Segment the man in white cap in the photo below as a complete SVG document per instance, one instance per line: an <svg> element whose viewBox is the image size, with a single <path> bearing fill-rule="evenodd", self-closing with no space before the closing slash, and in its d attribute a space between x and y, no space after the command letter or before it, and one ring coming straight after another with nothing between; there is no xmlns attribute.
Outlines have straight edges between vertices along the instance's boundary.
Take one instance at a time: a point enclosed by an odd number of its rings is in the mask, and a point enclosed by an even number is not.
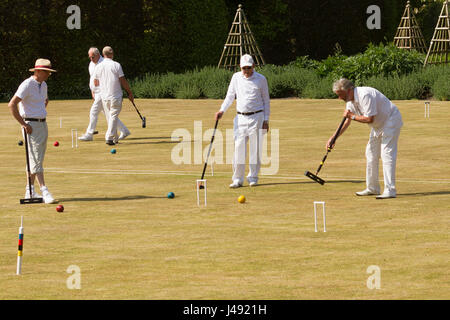
<svg viewBox="0 0 450 320"><path fill-rule="evenodd" d="M339 98L346 102L346 108L344 115L347 119L342 128L339 135L343 134L352 121L363 123L367 123L371 128L369 139L366 149L366 157L367 161L366 168L366 189L355 194L361 196L377 195L377 199L396 198L395 176L398 142L400 131L403 124L401 115L397 107L386 97L379 90L369 87L355 87L353 83L347 79L343 78L335 82L333 86L333 91L337 94ZM380 186L378 176L380 155L383 163L384 185L384 191L380 196ZM326 147L334 147L330 145L335 133L329 140Z"/></svg>
<svg viewBox="0 0 450 320"><path fill-rule="evenodd" d="M244 54L240 60L240 65L241 71L234 74L231 80L226 97L222 104L220 109L215 115L216 120L220 119L236 98L237 101L236 106L237 114L234 120L234 130L235 150L233 162L233 171L232 182L229 188L237 188L243 186L244 181L247 141L249 141L249 172L247 178L250 186L255 186L258 182L258 174L261 166L262 136L269 128L270 104L270 100L267 81L265 77L254 70L255 65L253 59L249 54Z"/></svg>
<svg viewBox="0 0 450 320"><path fill-rule="evenodd" d="M98 115L103 109L108 122L109 115L108 110L104 110L100 93L100 87L95 87L94 82L94 73L95 67L99 64L104 60L97 48L91 47L88 51L88 56L91 61L88 68L90 76L90 80L89 84L93 100L94 100L90 110L90 121L85 134L80 137L79 136L79 140L86 141L92 141L98 119ZM118 120L117 126L121 133L118 140L121 140L125 138L130 135L130 131L123 123L119 118Z"/></svg>
<svg viewBox="0 0 450 320"><path fill-rule="evenodd" d="M118 141L117 133L118 117L122 108L122 96L123 98L122 87L127 92L129 100L133 103L134 101L134 96L125 77L120 63L113 61L114 54L112 48L108 46L105 46L102 51L104 58L103 62L97 65L94 72L94 84L96 87L100 87L100 93L105 110L109 111L108 129L105 135L106 144L111 145L115 145Z"/></svg>
<svg viewBox="0 0 450 320"><path fill-rule="evenodd" d="M13 116L26 132L28 136L28 143L30 166L30 176L31 186L27 184L25 196L26 199L30 198L30 187L33 199L41 196L34 190L34 184L36 177L39 184L43 199L45 203L56 203L57 201L53 197L45 184L44 175L43 163L46 150L48 135L48 129L46 121L48 98L46 81L52 72L57 72L51 68L51 62L46 59L37 59L34 68L30 69L33 75L21 83L18 89L8 105Z"/></svg>

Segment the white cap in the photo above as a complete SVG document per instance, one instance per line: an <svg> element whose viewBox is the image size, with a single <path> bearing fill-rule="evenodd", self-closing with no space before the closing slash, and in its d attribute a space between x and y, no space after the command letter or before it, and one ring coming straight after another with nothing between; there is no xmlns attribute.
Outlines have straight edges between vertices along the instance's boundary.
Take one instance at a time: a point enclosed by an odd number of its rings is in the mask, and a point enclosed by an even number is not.
<svg viewBox="0 0 450 320"><path fill-rule="evenodd" d="M248 66L252 67L254 63L253 58L248 54L243 54L245 55L241 56L240 63L240 67L248 67Z"/></svg>

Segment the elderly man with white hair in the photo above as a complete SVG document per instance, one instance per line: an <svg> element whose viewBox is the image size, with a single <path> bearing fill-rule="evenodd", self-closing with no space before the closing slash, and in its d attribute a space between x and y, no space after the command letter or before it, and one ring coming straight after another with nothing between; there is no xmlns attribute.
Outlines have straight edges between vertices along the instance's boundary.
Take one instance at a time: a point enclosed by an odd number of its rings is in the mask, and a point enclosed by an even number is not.
<svg viewBox="0 0 450 320"><path fill-rule="evenodd" d="M100 54L99 50L95 47L91 47L88 51L88 56L91 61L88 68L90 76L90 80L89 85L91 92L93 100L94 100L90 110L90 121L85 133L85 134L80 137L79 136L79 140L86 141L92 141L95 130L98 120L98 114L103 110L105 114L107 122L109 118L109 114L108 110L103 108L102 100L100 93L100 87L96 87L94 84L94 72L96 66L103 62L103 58ZM123 123L119 118L118 121L117 126L121 133L118 140L124 139L131 134L129 130Z"/></svg>
<svg viewBox="0 0 450 320"><path fill-rule="evenodd" d="M240 65L241 71L233 75L228 89L226 97L222 104L220 109L215 115L216 120L220 119L236 98L237 101L236 106L237 114L234 120L234 130L235 150L233 162L233 174L231 188L237 188L243 186L245 171L245 166L247 142L249 142L249 172L247 178L250 186L256 186L258 182L258 175L261 164L262 140L262 134L269 129L270 104L270 100L267 81L265 77L254 70L255 65L253 59L249 54L244 54L240 60Z"/></svg>
<svg viewBox="0 0 450 320"><path fill-rule="evenodd" d="M367 161L366 168L366 189L355 194L361 196L377 195L376 199L396 198L395 176L399 134L403 124L401 115L398 108L385 96L381 92L374 88L368 87L355 87L353 83L347 79L342 78L334 83L333 90L339 98L346 102L346 109L343 116L347 118L338 136L343 134L352 121L363 123L367 123L371 128L369 139L366 149L366 157ZM380 155L382 160L384 179L384 191L380 196L380 186L378 176ZM327 148L334 147L330 145L336 133L327 142Z"/></svg>
<svg viewBox="0 0 450 320"><path fill-rule="evenodd" d="M100 93L105 110L109 111L108 129L105 135L106 144L111 145L116 145L118 139L116 136L117 132L118 118L122 108L122 96L123 98L122 87L127 92L129 100L133 103L134 101L134 96L125 77L120 63L113 60L114 55L112 47L105 46L102 51L104 58L103 62L95 67L94 76L94 84L96 87L100 87Z"/></svg>

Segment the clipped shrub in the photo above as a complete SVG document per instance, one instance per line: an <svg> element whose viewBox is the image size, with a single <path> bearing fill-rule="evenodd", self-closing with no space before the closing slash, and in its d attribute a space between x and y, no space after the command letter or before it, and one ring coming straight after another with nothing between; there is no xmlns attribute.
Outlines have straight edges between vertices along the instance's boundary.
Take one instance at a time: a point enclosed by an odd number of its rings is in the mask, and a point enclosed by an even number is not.
<svg viewBox="0 0 450 320"><path fill-rule="evenodd" d="M323 78L317 78L317 81L308 83L302 95L303 98L316 99L331 99L336 98L336 94L332 90L332 86L335 79L331 77L327 77Z"/></svg>
<svg viewBox="0 0 450 320"><path fill-rule="evenodd" d="M434 94L434 98L438 100L445 101L446 101L450 100L450 73L446 73L439 76L432 86L432 91Z"/></svg>

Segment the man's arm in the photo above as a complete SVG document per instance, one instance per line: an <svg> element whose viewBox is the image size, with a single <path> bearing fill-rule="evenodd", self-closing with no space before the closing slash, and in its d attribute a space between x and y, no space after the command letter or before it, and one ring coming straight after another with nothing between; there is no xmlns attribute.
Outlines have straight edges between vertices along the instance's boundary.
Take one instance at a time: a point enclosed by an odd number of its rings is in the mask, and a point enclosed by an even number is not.
<svg viewBox="0 0 450 320"><path fill-rule="evenodd" d="M220 109L215 115L215 120L217 120L221 118L226 111L231 105L235 99L236 97L236 90L234 81L235 77L234 74L230 82L227 92L227 94L222 104Z"/></svg>
<svg viewBox="0 0 450 320"><path fill-rule="evenodd" d="M17 96L13 96L8 105L10 111L13 116L26 131L28 135L32 133L32 127L26 123L22 117L21 118L18 108L18 104L23 100Z"/></svg>
<svg viewBox="0 0 450 320"><path fill-rule="evenodd" d="M125 91L126 91L128 95L128 99L132 102L134 102L134 98L133 94L125 77L120 77L119 80L121 84L121 85Z"/></svg>
<svg viewBox="0 0 450 320"><path fill-rule="evenodd" d="M329 148L333 149L335 145L336 141L345 131L350 125L351 124L351 120L347 118L337 136L336 135L339 128L339 126L336 130L335 133L331 136L327 142L326 146L327 150ZM334 139L334 143L332 144L331 144L333 141Z"/></svg>
<svg viewBox="0 0 450 320"><path fill-rule="evenodd" d="M264 108L264 120L262 129L268 131L269 129L270 106L270 97L269 92L267 79L265 77L262 82L262 86L261 91Z"/></svg>
<svg viewBox="0 0 450 320"><path fill-rule="evenodd" d="M346 110L344 114L345 117L351 120L352 120L363 123L372 123L374 120L374 116L370 116L368 117L361 115L360 116L353 113L349 110Z"/></svg>

